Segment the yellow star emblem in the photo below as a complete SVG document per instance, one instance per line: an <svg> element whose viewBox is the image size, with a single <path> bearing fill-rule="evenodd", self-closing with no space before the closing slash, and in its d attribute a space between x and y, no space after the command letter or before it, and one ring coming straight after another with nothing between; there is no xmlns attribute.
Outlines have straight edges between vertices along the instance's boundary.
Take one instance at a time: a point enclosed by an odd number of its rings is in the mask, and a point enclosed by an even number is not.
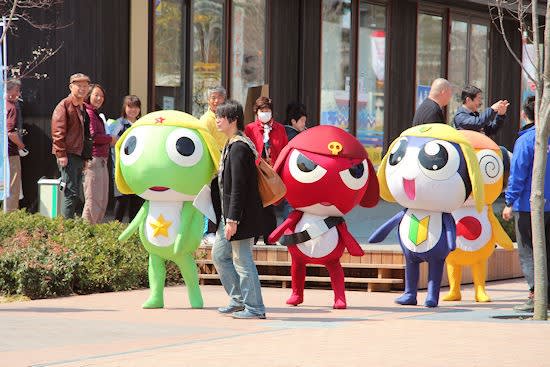
<svg viewBox="0 0 550 367"><path fill-rule="evenodd" d="M157 219L150 222L150 225L153 229L153 237L162 236L168 237L168 231L169 227L173 224L172 223L171 221L166 221L162 214L157 218Z"/></svg>

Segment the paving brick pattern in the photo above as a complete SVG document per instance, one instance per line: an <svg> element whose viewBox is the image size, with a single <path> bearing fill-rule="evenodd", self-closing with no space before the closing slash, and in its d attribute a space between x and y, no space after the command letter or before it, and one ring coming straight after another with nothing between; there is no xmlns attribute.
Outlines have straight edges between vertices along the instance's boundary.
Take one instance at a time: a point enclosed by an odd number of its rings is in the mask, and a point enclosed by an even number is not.
<svg viewBox="0 0 550 367"><path fill-rule="evenodd" d="M487 289L494 302L483 304L474 303L471 286L464 287L462 302L443 302L437 309L398 306L392 302L398 293L347 292L349 309L336 311L331 308L332 291L306 289L305 304L298 307L289 307L284 302L289 294L289 289L264 288L263 292L268 314L267 320L235 320L217 313L216 308L228 302L221 286L202 286L206 309L194 310L189 308L184 287L167 287L165 299L166 308L159 310L143 310L139 307L148 295L148 290L90 295L4 304L0 304L0 366L144 366L260 366L264 367L323 366L550 366L550 323L499 318L517 314L510 309L526 297L524 280L489 282ZM425 293L419 293L419 303L424 301Z"/></svg>

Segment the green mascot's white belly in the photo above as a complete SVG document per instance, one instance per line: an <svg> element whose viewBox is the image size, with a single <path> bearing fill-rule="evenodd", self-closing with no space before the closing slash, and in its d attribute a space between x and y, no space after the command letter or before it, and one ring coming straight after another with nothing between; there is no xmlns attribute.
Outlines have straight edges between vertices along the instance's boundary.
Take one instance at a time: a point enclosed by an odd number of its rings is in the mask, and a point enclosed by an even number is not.
<svg viewBox="0 0 550 367"><path fill-rule="evenodd" d="M180 227L181 213L183 202L150 202L149 209L145 224L145 235L150 244L160 247L167 247L174 244Z"/></svg>

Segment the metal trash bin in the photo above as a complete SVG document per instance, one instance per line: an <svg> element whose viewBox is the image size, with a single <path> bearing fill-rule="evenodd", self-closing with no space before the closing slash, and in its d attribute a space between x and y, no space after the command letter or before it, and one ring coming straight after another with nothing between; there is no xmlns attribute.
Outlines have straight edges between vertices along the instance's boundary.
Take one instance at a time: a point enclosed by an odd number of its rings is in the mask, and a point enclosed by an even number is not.
<svg viewBox="0 0 550 367"><path fill-rule="evenodd" d="M54 218L61 215L61 205L63 198L63 190L66 184L60 178L54 179L48 179L43 177L38 180L39 208L40 214L50 218Z"/></svg>

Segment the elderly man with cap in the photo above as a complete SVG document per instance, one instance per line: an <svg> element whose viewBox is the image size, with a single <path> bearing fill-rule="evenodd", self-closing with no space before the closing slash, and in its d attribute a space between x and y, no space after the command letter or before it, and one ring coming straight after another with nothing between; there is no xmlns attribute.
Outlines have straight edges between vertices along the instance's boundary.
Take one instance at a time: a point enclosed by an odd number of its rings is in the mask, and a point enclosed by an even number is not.
<svg viewBox="0 0 550 367"><path fill-rule="evenodd" d="M84 108L84 100L88 93L90 84L89 77L81 73L71 75L69 82L70 95L60 101L53 112L51 123L52 145L52 152L56 157L61 174L61 178L65 185L64 194L64 199L61 210L62 214L66 219L74 217L76 206L80 199L80 192L82 184L82 173L85 160L91 158L91 142L89 126L89 118Z"/></svg>

